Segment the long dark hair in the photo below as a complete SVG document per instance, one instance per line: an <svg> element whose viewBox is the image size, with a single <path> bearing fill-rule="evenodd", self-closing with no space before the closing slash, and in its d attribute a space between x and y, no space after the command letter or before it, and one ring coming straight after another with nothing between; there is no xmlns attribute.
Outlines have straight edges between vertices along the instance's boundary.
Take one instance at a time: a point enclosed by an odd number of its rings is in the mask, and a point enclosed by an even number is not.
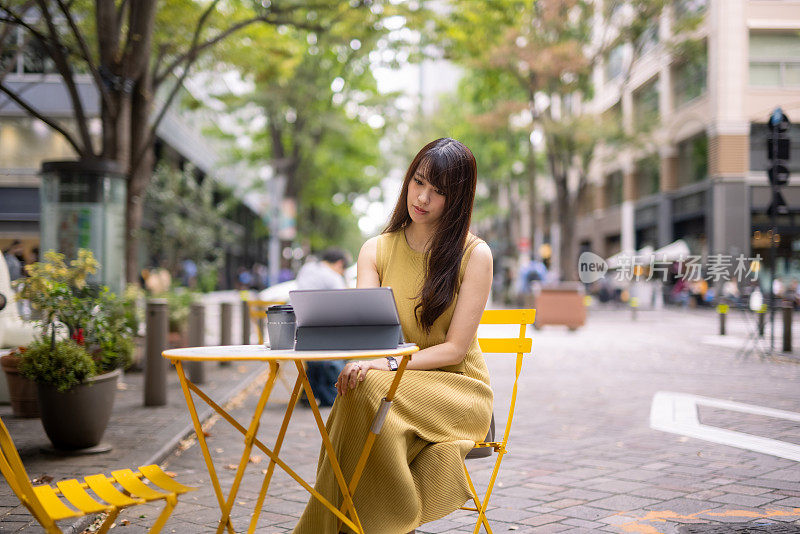
<svg viewBox="0 0 800 534"><path fill-rule="evenodd" d="M424 146L416 155L407 170L400 195L391 217L383 233L388 233L403 229L411 223L407 201L409 182L418 170L429 183L445 193L445 207L425 256L425 279L414 311L418 322L428 333L437 318L447 309L454 299L457 288L459 271L469 230L477 180L477 168L475 159L471 151L459 141L449 138L440 138Z"/></svg>

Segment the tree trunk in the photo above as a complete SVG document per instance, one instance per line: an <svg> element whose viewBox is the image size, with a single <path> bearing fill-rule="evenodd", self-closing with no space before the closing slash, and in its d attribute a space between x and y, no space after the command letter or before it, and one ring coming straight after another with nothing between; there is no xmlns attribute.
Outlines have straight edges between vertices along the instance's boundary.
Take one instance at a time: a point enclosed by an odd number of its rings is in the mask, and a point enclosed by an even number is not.
<svg viewBox="0 0 800 534"><path fill-rule="evenodd" d="M575 223L576 219L574 211L574 204L570 198L569 192L567 188L557 187L558 218L560 227L560 242L559 246L560 262L560 276L562 281L570 281L577 280L577 266L576 249L574 241L575 231Z"/></svg>
<svg viewBox="0 0 800 534"><path fill-rule="evenodd" d="M129 179L127 188L125 270L128 283L138 283L138 261L139 235L143 220L144 196L151 179L155 161L153 143L146 143L150 126L149 119L152 109L151 74L147 70L134 91L131 105L129 139L129 153L143 155L138 161L131 161L129 169Z"/></svg>
<svg viewBox="0 0 800 534"><path fill-rule="evenodd" d="M536 188L537 174L535 155L535 149L532 142L528 142L528 150L527 175L528 187L528 205L530 221L530 240L531 258L538 257L538 252L536 248L537 241L536 238L538 207L538 197Z"/></svg>

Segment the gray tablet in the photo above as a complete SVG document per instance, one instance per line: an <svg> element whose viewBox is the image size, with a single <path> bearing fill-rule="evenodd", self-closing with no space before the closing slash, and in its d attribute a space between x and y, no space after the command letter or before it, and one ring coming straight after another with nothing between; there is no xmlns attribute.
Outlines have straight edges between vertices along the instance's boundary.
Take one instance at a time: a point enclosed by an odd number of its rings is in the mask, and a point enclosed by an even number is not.
<svg viewBox="0 0 800 534"><path fill-rule="evenodd" d="M298 327L396 325L400 324L399 317L391 287L346 289L332 290L300 290L290 291L290 300L293 307Z"/></svg>

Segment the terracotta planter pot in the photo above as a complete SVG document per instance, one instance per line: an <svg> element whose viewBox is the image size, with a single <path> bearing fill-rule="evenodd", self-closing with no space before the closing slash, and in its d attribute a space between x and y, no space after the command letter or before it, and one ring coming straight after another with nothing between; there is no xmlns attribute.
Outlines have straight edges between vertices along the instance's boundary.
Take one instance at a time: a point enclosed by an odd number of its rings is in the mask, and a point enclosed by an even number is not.
<svg viewBox="0 0 800 534"><path fill-rule="evenodd" d="M38 418L40 414L36 383L26 378L19 373L18 366L20 360L19 356L12 354L7 354L0 359L8 386L10 399L14 416L22 418Z"/></svg>
<svg viewBox="0 0 800 534"><path fill-rule="evenodd" d="M49 385L37 384L42 423L48 437L55 448L60 450L71 451L93 447L99 444L110 419L117 387L117 380L122 371L117 370L93 377L66 392L60 392Z"/></svg>

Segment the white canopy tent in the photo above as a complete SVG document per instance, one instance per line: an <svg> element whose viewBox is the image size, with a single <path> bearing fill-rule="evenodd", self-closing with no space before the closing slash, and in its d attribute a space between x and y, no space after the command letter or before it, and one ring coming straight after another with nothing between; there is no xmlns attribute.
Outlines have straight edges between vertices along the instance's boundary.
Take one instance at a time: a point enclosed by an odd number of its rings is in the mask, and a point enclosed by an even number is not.
<svg viewBox="0 0 800 534"><path fill-rule="evenodd" d="M654 251L652 254L655 257L656 261L679 261L683 259L687 259L691 253L688 245L683 239L679 239L669 244Z"/></svg>

